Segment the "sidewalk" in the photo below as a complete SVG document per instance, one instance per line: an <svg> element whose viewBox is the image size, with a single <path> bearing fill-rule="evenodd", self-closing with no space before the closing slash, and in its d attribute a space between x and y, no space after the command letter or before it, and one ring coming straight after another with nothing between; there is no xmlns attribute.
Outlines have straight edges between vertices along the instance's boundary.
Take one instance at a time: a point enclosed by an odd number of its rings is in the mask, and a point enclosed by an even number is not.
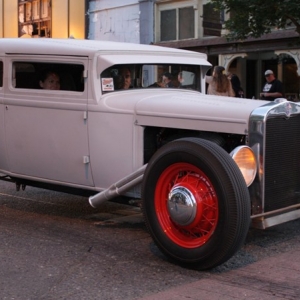
<svg viewBox="0 0 300 300"><path fill-rule="evenodd" d="M248 299L254 300L293 299L293 300L300 299L300 248L266 258L257 262L253 263L241 268L222 273L212 273L209 279L206 278L192 283L176 287L169 290L141 298L139 300L172 300L193 299L198 300L207 299L211 300Z"/></svg>

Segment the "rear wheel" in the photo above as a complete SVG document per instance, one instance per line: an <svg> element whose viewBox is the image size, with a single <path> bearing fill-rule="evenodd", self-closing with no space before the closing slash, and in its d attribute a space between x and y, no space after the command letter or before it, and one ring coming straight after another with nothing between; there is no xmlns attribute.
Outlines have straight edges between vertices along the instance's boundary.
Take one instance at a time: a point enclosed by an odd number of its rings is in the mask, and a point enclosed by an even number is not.
<svg viewBox="0 0 300 300"><path fill-rule="evenodd" d="M179 263L202 269L212 268L226 261L240 248L248 232L250 221L250 201L247 187L240 171L230 156L219 146L209 141L192 138L187 138L171 142L163 147L153 156L148 164L144 177L142 189L143 211L146 224L153 239L164 254Z"/></svg>

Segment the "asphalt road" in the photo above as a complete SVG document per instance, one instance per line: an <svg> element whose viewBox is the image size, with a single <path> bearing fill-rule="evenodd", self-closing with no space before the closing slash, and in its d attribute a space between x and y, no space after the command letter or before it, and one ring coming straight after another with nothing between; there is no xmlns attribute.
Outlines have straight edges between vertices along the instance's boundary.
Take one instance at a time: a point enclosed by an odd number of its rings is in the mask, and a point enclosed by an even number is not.
<svg viewBox="0 0 300 300"><path fill-rule="evenodd" d="M223 265L208 272L201 272L182 268L167 261L153 243L145 228L139 208L109 202L96 209L89 206L87 198L27 187L25 191L16 192L14 185L0 181L0 299L9 299L138 299L202 280L207 280L217 274L221 280L234 275L235 270L251 265L270 257L300 248L300 220L294 221L263 231L251 229L244 246L236 255ZM297 291L293 293L299 296Z"/></svg>

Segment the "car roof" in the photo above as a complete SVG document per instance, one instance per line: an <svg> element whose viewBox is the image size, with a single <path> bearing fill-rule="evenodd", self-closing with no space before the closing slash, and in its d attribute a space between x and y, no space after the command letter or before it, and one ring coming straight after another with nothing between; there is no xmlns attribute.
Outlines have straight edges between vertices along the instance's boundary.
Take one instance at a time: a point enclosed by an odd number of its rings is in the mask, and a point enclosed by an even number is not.
<svg viewBox="0 0 300 300"><path fill-rule="evenodd" d="M168 64L186 64L203 66L207 69L212 66L207 60L207 55L203 53L173 48L169 48L160 46L118 42L78 39L63 39L41 38L34 39L12 38L2 38L0 41L0 55L24 55L28 56L31 55L35 56L40 55L69 56L79 56L91 58L98 57L100 58L97 68L99 74L105 69L116 64L149 64L153 63Z"/></svg>
<svg viewBox="0 0 300 300"><path fill-rule="evenodd" d="M138 44L119 42L77 39L63 39L41 38L34 39L24 38L2 38L0 41L0 54L34 54L41 55L39 54L60 55L73 55L92 56L97 52L105 52L109 53L114 52L127 52L129 51L159 53L167 53L193 55L205 59L207 58L206 54L173 48L162 47L160 46Z"/></svg>

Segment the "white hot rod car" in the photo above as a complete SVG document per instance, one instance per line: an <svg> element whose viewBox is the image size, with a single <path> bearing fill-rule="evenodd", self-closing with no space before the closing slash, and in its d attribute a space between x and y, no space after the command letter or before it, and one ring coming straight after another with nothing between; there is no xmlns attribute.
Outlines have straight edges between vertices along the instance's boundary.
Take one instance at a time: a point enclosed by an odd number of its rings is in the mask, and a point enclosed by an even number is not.
<svg viewBox="0 0 300 300"><path fill-rule="evenodd" d="M205 95L205 75L211 67L205 54L148 45L68 39L0 39L0 163L1 179L15 183L18 189L26 185L88 196L91 206L97 207L104 202L120 195L141 199L144 218L150 234L161 251L172 260L180 264L203 270L218 266L234 255L244 242L250 225L261 229L300 218L300 104L277 98L274 102ZM41 89L42 74L49 70L58 74L60 90ZM165 87L162 81L163 75L171 77L171 87Z"/></svg>

